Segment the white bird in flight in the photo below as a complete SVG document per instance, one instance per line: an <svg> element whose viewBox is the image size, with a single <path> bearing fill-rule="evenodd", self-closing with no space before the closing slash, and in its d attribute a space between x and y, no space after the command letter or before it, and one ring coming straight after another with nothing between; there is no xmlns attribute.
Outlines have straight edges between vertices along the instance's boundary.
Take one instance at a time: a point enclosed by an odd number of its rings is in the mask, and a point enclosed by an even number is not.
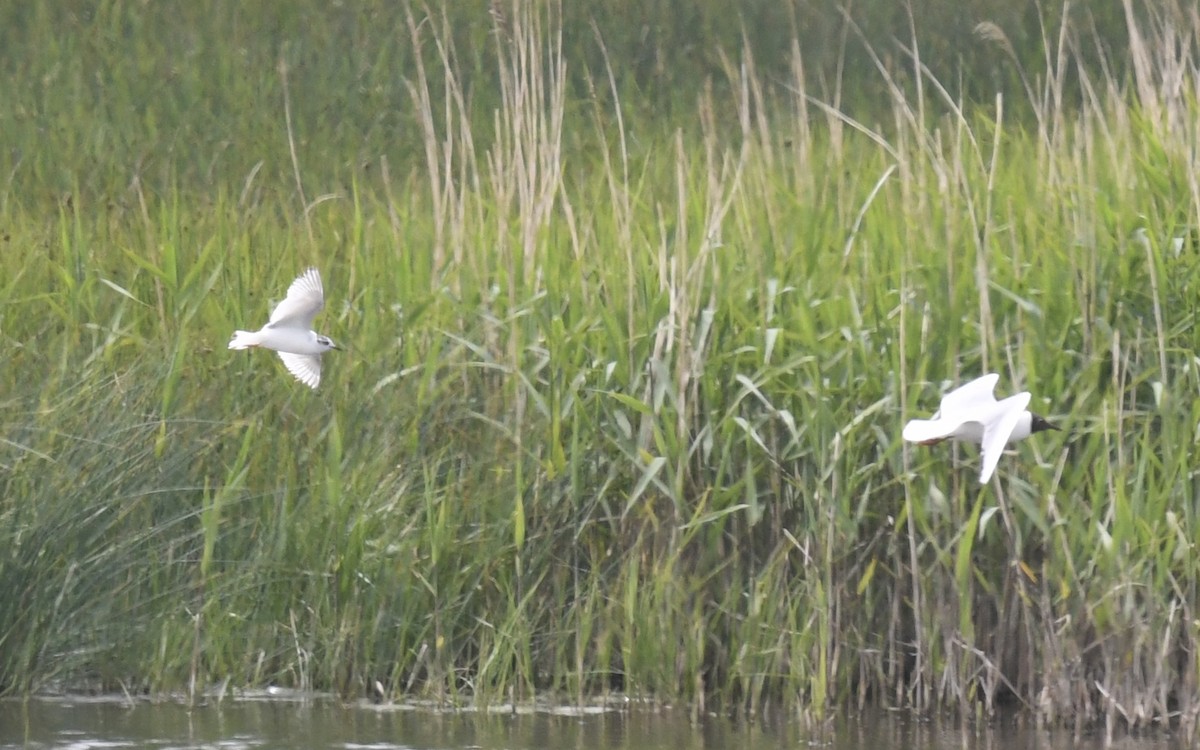
<svg viewBox="0 0 1200 750"><path fill-rule="evenodd" d="M958 439L981 445L982 459L980 483L987 484L995 469L1006 445L1023 439L1039 431L1060 429L1042 417L1029 411L1030 392L1022 392L998 401L992 395L1000 375L992 373L978 378L944 395L938 411L929 420L913 419L905 425L902 435L905 440L926 445L933 445L947 439Z"/></svg>
<svg viewBox="0 0 1200 750"><path fill-rule="evenodd" d="M324 308L323 286L317 268L308 268L289 287L287 295L274 309L267 325L255 332L236 330L228 346L230 350L261 347L276 351L291 374L304 384L314 389L319 385L321 373L321 353L338 348L330 338L311 330L313 318Z"/></svg>

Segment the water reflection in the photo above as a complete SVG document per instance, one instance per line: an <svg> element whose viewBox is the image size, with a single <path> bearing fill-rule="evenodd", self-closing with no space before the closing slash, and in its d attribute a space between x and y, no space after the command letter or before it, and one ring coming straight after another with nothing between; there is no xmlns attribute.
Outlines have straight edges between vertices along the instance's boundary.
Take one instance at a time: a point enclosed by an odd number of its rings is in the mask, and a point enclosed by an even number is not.
<svg viewBox="0 0 1200 750"><path fill-rule="evenodd" d="M178 702L126 702L118 699L56 698L0 701L0 748L231 748L341 748L347 750L465 750L474 748L605 750L724 750L728 748L813 748L844 750L899 748L938 750L965 748L973 750L1049 750L1105 747L1101 732L1083 736L1078 743L1070 732L1037 730L1009 720L983 729L961 728L957 722L922 721L906 714L882 712L842 719L822 731L805 728L802 723L779 718L768 721L736 722L713 716L693 723L686 712L623 706L579 711L549 707L486 712L440 711L428 706L380 707L367 704L347 705L332 699L283 699L263 694L193 708ZM1113 746L1128 750L1163 750L1177 746L1169 736L1119 739Z"/></svg>

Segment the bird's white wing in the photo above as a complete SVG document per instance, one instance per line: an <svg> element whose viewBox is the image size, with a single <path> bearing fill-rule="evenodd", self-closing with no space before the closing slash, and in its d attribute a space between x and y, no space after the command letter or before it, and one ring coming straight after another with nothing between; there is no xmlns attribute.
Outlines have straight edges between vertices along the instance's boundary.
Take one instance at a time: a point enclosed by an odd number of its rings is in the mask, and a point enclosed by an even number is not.
<svg viewBox="0 0 1200 750"><path fill-rule="evenodd" d="M1000 375L992 373L980 377L944 394L939 409L931 419L927 420L916 419L908 421L902 433L904 439L911 442L923 443L950 438L964 423L977 418L982 410L988 410L996 404L993 393Z"/></svg>
<svg viewBox="0 0 1200 750"><path fill-rule="evenodd" d="M284 300L279 303L271 314L268 326L275 327L295 327L307 330L311 328L312 322L317 313L322 309L324 304L321 278L316 268L309 268L292 283Z"/></svg>
<svg viewBox="0 0 1200 750"><path fill-rule="evenodd" d="M1007 398L998 403L996 417L986 424L981 445L982 455L982 462L980 484L987 484L990 479L1007 444L1021 416L1026 410L1031 399L1030 392L1023 392Z"/></svg>
<svg viewBox="0 0 1200 750"><path fill-rule="evenodd" d="M304 355L285 352L276 352L291 374L298 380L311 388L316 389L319 385L321 373L321 360L319 355Z"/></svg>
<svg viewBox="0 0 1200 750"><path fill-rule="evenodd" d="M944 395L940 403L939 415L953 418L955 414L966 412L975 413L983 406L990 406L996 403L993 393L1000 376L994 372L975 379Z"/></svg>
<svg viewBox="0 0 1200 750"><path fill-rule="evenodd" d="M902 436L904 440L916 443L924 443L942 440L951 437L962 424L962 420L932 419L928 420L914 419L908 422L903 429Z"/></svg>

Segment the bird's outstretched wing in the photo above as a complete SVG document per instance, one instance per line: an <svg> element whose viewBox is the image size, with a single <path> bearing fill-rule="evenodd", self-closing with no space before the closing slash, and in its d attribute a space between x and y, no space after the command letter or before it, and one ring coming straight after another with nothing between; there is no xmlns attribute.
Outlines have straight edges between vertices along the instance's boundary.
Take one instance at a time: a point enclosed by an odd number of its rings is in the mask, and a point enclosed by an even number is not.
<svg viewBox="0 0 1200 750"><path fill-rule="evenodd" d="M941 401L938 414L944 417L951 417L955 414L964 411L976 412L981 406L995 404L995 399L993 393L999 379L999 373L989 373L967 383L945 394Z"/></svg>
<svg viewBox="0 0 1200 750"><path fill-rule="evenodd" d="M292 327L310 329L314 318L324 306L322 282L318 270L310 267L292 283L285 298L276 307L271 314L268 327Z"/></svg>
<svg viewBox="0 0 1200 750"><path fill-rule="evenodd" d="M905 425L902 436L906 441L920 443L932 443L951 437L964 423L977 420L982 410L990 410L996 403L993 392L999 378L998 374L992 373L980 377L944 394L938 410L930 420L917 419L911 420Z"/></svg>
<svg viewBox="0 0 1200 750"><path fill-rule="evenodd" d="M291 374L302 383L316 390L319 384L321 373L321 360L319 355L304 355L285 352L276 352Z"/></svg>
<svg viewBox="0 0 1200 750"><path fill-rule="evenodd" d="M929 420L917 419L910 420L903 429L902 436L904 440L916 443L934 443L951 437L962 424L962 420L951 420L937 418Z"/></svg>
<svg viewBox="0 0 1200 750"><path fill-rule="evenodd" d="M1019 419L1026 410L1031 399L1030 392L1022 392L1004 399L997 404L998 413L996 418L986 424L981 445L982 461L980 484L987 484L991 477Z"/></svg>

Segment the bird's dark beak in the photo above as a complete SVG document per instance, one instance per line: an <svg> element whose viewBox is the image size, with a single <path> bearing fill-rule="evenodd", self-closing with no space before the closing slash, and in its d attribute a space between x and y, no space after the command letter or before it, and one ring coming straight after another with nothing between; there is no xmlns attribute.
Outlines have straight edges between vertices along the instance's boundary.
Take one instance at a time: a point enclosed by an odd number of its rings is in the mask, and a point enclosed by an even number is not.
<svg viewBox="0 0 1200 750"><path fill-rule="evenodd" d="M1061 428L1045 419L1039 415L1033 414L1031 422L1031 432L1034 433L1049 430L1061 431Z"/></svg>

